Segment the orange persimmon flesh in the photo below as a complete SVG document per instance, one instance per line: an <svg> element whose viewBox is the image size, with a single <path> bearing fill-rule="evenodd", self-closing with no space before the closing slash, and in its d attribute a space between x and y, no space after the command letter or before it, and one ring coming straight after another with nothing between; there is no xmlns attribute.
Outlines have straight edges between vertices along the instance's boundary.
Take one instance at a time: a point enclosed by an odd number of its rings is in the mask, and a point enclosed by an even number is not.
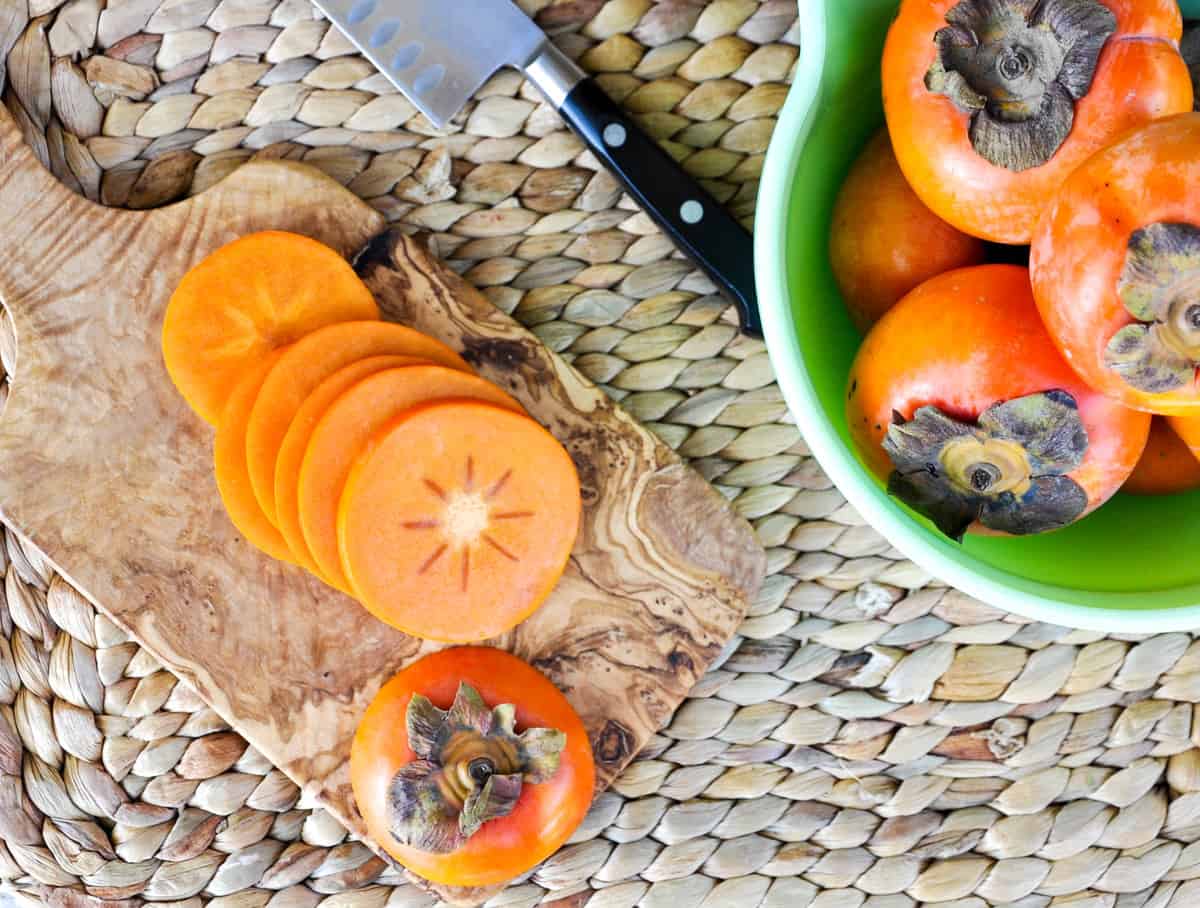
<svg viewBox="0 0 1200 908"><path fill-rule="evenodd" d="M460 356L440 341L405 326L381 321L358 321L331 325L310 334L293 345L268 374L254 407L247 430L247 459L252 488L264 513L276 524L275 477L278 453L294 417L310 393L323 381L345 366L365 358L381 355L404 355L466 372L471 370Z"/></svg>
<svg viewBox="0 0 1200 908"><path fill-rule="evenodd" d="M1164 417L1155 416L1152 421L1147 445L1137 465L1121 490L1134 495L1151 496L1179 494L1200 488L1200 460L1193 454L1191 449Z"/></svg>
<svg viewBox="0 0 1200 908"><path fill-rule="evenodd" d="M344 485L357 458L377 432L405 411L437 399L464 398L484 401L523 414L520 404L495 385L475 375L436 365L422 366L417 365L383 371L365 378L340 396L326 411L312 432L300 470L297 492L301 530L310 553L324 576L341 589L353 589L343 571L338 548L337 527L338 507Z"/></svg>
<svg viewBox="0 0 1200 908"><path fill-rule="evenodd" d="M280 447L275 467L276 525L299 563L328 583L309 551L300 524L297 491L301 466L312 432L320 419L337 398L364 378L386 369L428 364L426 360L394 355L370 357L344 367L325 379L310 393L296 413Z"/></svg>
<svg viewBox="0 0 1200 908"><path fill-rule="evenodd" d="M380 313L372 294L345 260L329 247L299 234L270 231L252 234L218 249L190 270L173 293L165 314L162 336L162 352L167 371L182 396L197 414L215 426L226 402L245 372L272 350L291 343L324 326L345 321L377 319Z"/></svg>
<svg viewBox="0 0 1200 908"><path fill-rule="evenodd" d="M340 501L337 530L343 568L362 604L378 618L410 634L439 642L465 643L488 639L510 630L538 608L563 574L578 532L581 510L580 484L571 456L551 434L527 416L476 401L440 401L400 414L373 436L349 475Z"/></svg>
<svg viewBox="0 0 1200 908"><path fill-rule="evenodd" d="M247 540L272 557L289 562L295 561L286 541L261 510L251 488L246 463L246 428L252 407L267 374L284 351L273 351L248 367L227 401L222 413L214 444L214 460L217 485L226 510L232 522Z"/></svg>

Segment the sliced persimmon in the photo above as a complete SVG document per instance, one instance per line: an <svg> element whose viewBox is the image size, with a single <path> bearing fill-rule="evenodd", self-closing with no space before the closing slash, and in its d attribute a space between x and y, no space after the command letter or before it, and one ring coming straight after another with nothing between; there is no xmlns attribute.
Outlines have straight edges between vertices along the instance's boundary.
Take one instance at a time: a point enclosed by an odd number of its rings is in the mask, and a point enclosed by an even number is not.
<svg viewBox="0 0 1200 908"><path fill-rule="evenodd" d="M214 458L216 478L219 492L230 520L245 538L267 554L277 559L294 563L295 559L286 541L261 510L251 488L246 462L246 428L252 407L267 374L284 351L276 351L266 355L258 362L249 366L229 397L223 410L214 443Z"/></svg>
<svg viewBox="0 0 1200 908"><path fill-rule="evenodd" d="M379 321L359 321L331 325L308 335L293 345L269 373L253 410L247 432L247 457L252 486L262 509L273 522L277 521L275 498L275 470L279 449L296 413L307 397L320 383L343 367L364 358L382 355L403 355L464 371L471 369L459 355L436 339L405 326Z"/></svg>
<svg viewBox="0 0 1200 908"><path fill-rule="evenodd" d="M438 399L463 398L485 401L518 413L523 412L520 404L495 385L475 375L440 366L418 366L383 371L365 378L341 396L329 407L312 432L299 475L298 494L300 525L310 553L324 576L341 589L352 589L342 569L337 540L338 503L346 480L358 456L377 432L406 410Z"/></svg>
<svg viewBox="0 0 1200 908"><path fill-rule="evenodd" d="M228 398L246 370L271 350L293 342L319 328L333 323L379 318L379 309L370 291L338 252L305 236L269 230L250 235L223 246L190 270L179 284L169 302L164 319L162 347L165 366L177 389L197 414L215 425Z"/></svg>
<svg viewBox="0 0 1200 908"><path fill-rule="evenodd" d="M327 378L310 393L296 413L280 447L275 468L275 495L277 527L299 563L327 582L308 549L300 524L297 490L301 466L312 433L321 417L339 396L365 378L386 369L422 364L426 361L404 356L374 356L348 365Z"/></svg>
<svg viewBox="0 0 1200 908"><path fill-rule="evenodd" d="M348 476L338 509L338 540L344 570L362 604L381 620L410 634L439 642L464 643L490 638L510 630L536 610L560 579L575 542L581 515L580 481L570 455L551 434L527 416L480 402L459 400L433 403L399 415L372 437Z"/></svg>

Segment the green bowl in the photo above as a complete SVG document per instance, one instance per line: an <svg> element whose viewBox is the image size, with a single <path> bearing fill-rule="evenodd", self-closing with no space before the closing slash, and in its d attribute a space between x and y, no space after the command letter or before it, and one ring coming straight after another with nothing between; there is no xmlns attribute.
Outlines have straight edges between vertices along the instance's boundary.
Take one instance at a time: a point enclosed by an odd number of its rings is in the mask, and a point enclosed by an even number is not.
<svg viewBox="0 0 1200 908"><path fill-rule="evenodd" d="M827 252L832 206L845 175L868 138L883 125L878 71L886 33L899 5L898 0L799 0L802 49L794 84L767 156L758 203L756 230L756 273L765 337L780 385L806 441L823 468L854 507L900 551L934 575L983 601L1035 619L1108 632L1152 632L1200 628L1200 493L1156 499L1119 495L1089 518L1060 532L1018 539L969 537L961 546L950 541L892 498L860 461L850 441L844 413L844 388L850 366L861 339L848 318L832 276ZM1200 15L1200 0L1182 3L1186 14Z"/></svg>

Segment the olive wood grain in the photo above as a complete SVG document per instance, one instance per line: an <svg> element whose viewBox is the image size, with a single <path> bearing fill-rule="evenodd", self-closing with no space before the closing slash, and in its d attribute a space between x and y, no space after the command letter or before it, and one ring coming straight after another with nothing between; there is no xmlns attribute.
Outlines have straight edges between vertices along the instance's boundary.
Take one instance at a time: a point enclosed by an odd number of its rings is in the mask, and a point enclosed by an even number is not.
<svg viewBox="0 0 1200 908"><path fill-rule="evenodd" d="M357 264L387 314L454 345L485 376L509 390L569 448L581 472L586 518L569 569L545 607L513 633L495 642L537 665L564 690L590 729L601 785L607 784L672 712L732 634L761 581L766 559L750 528L710 486L592 385L433 258L418 240L384 233L381 215L314 169L278 162L248 164L195 200L139 214L100 208L69 192L42 168L0 106L0 294L16 332L18 357L9 401L0 423L0 517L43 550L57 570L182 679L260 751L360 835L364 831L350 791L346 758L357 720L382 683L430 647L390 629L298 568L271 561L239 537L223 512L212 476L212 429L193 415L173 389L161 361L159 341L165 302L185 271L218 246L252 231L269 228L307 233L349 256L366 247Z"/></svg>

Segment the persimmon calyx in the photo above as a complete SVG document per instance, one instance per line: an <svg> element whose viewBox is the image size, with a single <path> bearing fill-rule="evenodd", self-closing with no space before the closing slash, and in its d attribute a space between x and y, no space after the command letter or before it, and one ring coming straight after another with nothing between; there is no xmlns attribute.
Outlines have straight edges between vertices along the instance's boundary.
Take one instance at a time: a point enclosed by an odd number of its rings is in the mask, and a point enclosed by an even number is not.
<svg viewBox="0 0 1200 908"><path fill-rule="evenodd" d="M996 404L983 412L975 425L954 419L932 405L919 408L910 422L896 412L882 445L896 467L889 477L888 492L928 518L946 535L959 542L973 522L1013 535L1028 535L1066 526L1081 515L1089 502L1083 488L1066 474L1078 468L1087 450L1088 438L1073 397L1062 390L1053 390Z"/></svg>
<svg viewBox="0 0 1200 908"><path fill-rule="evenodd" d="M1137 321L1122 328L1113 336L1105 350L1104 365L1117 372L1132 388L1149 393L1167 393L1193 384L1200 364L1200 228L1188 223L1157 222L1133 232L1129 241L1127 254L1118 286L1118 294L1127 312Z"/></svg>
<svg viewBox="0 0 1200 908"><path fill-rule="evenodd" d="M518 735L515 730L515 708L510 703L489 707L474 688L463 682L449 710L441 710L420 693L411 696L406 719L409 746L417 757L394 776L389 791L390 832L399 843L427 852L448 853L457 850L488 821L508 816L517 804L524 784L544 783L556 775L567 736L557 729L530 728Z"/></svg>
<svg viewBox="0 0 1200 908"><path fill-rule="evenodd" d="M1114 13L1097 0L962 0L946 14L946 26L935 33L938 55L924 78L927 90L947 96L959 109L970 115L969 137L976 152L993 164L1017 172L1041 166L1050 160L1066 140L1074 124L1075 104L1090 91L1101 51L1118 26Z"/></svg>

